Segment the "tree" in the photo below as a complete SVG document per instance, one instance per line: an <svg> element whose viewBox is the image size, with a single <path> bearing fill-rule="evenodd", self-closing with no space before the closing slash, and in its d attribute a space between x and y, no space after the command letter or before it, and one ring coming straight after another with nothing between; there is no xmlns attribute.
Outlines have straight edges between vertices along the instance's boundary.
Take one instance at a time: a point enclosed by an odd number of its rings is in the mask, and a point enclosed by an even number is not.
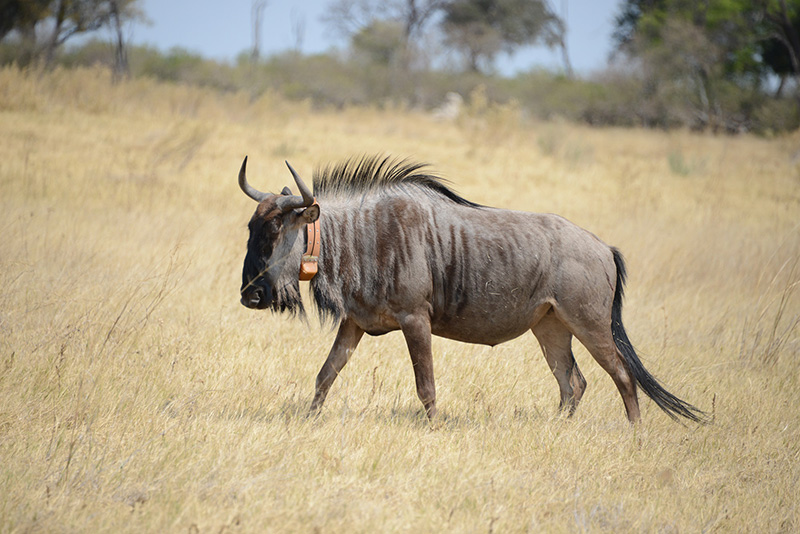
<svg viewBox="0 0 800 534"><path fill-rule="evenodd" d="M390 41L395 43L396 49L392 55L399 58L402 69L408 71L416 51L415 43L421 36L425 27L445 4L445 0L336 0L331 5L324 19L330 27L353 42L356 46L377 40L382 41L384 46Z"/></svg>
<svg viewBox="0 0 800 534"><path fill-rule="evenodd" d="M138 0L6 0L0 7L0 12L4 15L0 28L0 38L6 38L16 31L22 44L23 55L20 59L25 63L38 57L43 57L46 65L51 64L58 48L75 35L96 31L104 27L110 27L116 34L117 60L122 67L126 64L122 26L125 21L144 17L136 5Z"/></svg>
<svg viewBox="0 0 800 534"><path fill-rule="evenodd" d="M800 82L800 1L789 2L785 0L773 1L762 0L761 7L764 13L767 24L767 38L762 46L761 57L765 64L780 78L781 82L776 94L779 96L785 84L786 77L791 76Z"/></svg>
<svg viewBox="0 0 800 534"><path fill-rule="evenodd" d="M376 20L353 35L351 39L351 43L355 51L367 57L370 62L381 65L389 66L402 54L404 41L403 27L399 22L387 20Z"/></svg>
<svg viewBox="0 0 800 534"><path fill-rule="evenodd" d="M36 46L36 35L35 28L37 24L48 16L50 0L4 0L0 6L0 41L13 32L17 32L20 43L20 55L19 60L24 64L28 63L35 54Z"/></svg>
<svg viewBox="0 0 800 534"><path fill-rule="evenodd" d="M445 15L442 25L448 44L465 54L469 70L479 71L482 63L490 67L495 57L500 51L513 52L516 48L542 40L550 47L559 43L559 37L564 35L564 25L543 0L452 0L444 6Z"/></svg>
<svg viewBox="0 0 800 534"><path fill-rule="evenodd" d="M123 32L123 25L124 17L119 0L109 0L110 12L110 22L115 35L115 56L113 72L115 80L129 76L129 69L126 45Z"/></svg>
<svg viewBox="0 0 800 534"><path fill-rule="evenodd" d="M557 47L560 49L564 66L564 74L570 79L574 77L573 69L571 63L568 52L567 43L567 12L568 0L562 0L562 12L561 17L556 19L549 27L550 29L545 36L545 44L549 47ZM554 12L552 8L548 5L549 11Z"/></svg>
<svg viewBox="0 0 800 534"><path fill-rule="evenodd" d="M651 47L658 46L663 42L669 21L681 21L694 26L704 33L710 42L720 49L726 75L731 77L754 76L760 81L769 73L786 75L791 72L795 76L800 76L800 0L709 0L702 2L689 2L682 0L629 0L623 3L622 9L616 20L616 27L613 37L619 50L635 56Z"/></svg>
<svg viewBox="0 0 800 534"><path fill-rule="evenodd" d="M0 3L0 39L3 39L7 34L13 30L21 30L31 27L45 16L49 0L2 0Z"/></svg>
<svg viewBox="0 0 800 534"><path fill-rule="evenodd" d="M263 13L267 4L266 0L253 0L251 10L251 16L253 28L253 48L251 54L252 60L257 61L260 57L260 52L261 40L260 36Z"/></svg>
<svg viewBox="0 0 800 534"><path fill-rule="evenodd" d="M759 100L763 100L769 76L775 74L783 80L790 75L800 81L800 41L797 36L800 25L800 0L707 0L703 2L691 2L684 0L629 0L624 2L616 21L614 39L618 50L632 58L639 66L651 93L664 93L664 87L683 90L682 96L673 98L670 106L673 110L680 100L691 105L695 125L740 129L746 125Z"/></svg>
<svg viewBox="0 0 800 534"><path fill-rule="evenodd" d="M445 0L334 0L323 19L336 31L346 37L350 37L378 20L387 20L400 23L403 28L403 40L407 43L419 35L426 24L445 4Z"/></svg>

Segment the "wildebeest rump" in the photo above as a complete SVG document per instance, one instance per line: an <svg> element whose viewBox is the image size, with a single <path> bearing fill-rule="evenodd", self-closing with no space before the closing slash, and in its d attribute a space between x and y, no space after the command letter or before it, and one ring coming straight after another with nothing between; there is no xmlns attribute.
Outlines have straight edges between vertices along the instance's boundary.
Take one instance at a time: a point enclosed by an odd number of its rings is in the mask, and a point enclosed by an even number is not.
<svg viewBox="0 0 800 534"><path fill-rule="evenodd" d="M323 320L330 319L339 324L337 337L317 378L311 412L319 411L332 384L365 333L375 336L401 329L407 343L415 375L417 393L431 419L437 410L430 335L494 346L532 330L560 387L560 407L573 413L587 386L570 349L574 335L613 379L622 397L630 422L640 420L637 385L669 415L703 422L706 414L667 391L643 366L626 335L621 319L625 266L620 251L603 243L598 237L557 215L504 210L478 205L455 194L440 178L424 172L424 165L377 157L351 159L315 172L312 193L290 165L300 196L285 188L280 195L259 192L246 182L246 157L238 174L241 190L259 203L249 223L249 238L244 262L241 301L246 307L304 314L297 278L308 237L306 226L318 220L321 245L317 275L311 281L315 303Z"/></svg>

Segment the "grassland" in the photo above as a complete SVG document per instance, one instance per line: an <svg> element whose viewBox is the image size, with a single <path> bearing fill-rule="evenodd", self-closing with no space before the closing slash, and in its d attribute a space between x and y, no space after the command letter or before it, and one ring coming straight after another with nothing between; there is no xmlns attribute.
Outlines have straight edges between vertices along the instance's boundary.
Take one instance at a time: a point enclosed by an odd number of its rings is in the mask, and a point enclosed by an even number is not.
<svg viewBox="0 0 800 534"><path fill-rule="evenodd" d="M0 531L7 532L524 532L800 532L800 163L800 134L772 139L591 128L525 120L512 108L494 108L475 98L466 115L454 122L437 122L423 113L401 109L312 110L307 104L136 81L113 85L104 71L60 71L44 75L0 70ZM400 334L365 339L336 383L319 420L305 419L315 376L334 337L329 328L245 309L237 301L251 201L239 191L234 175L246 153L251 184L276 191L291 181L282 161L287 158L305 176L318 164L375 151L431 162L465 197L507 208L560 213L623 249L630 272L625 321L647 367L675 393L714 415L712 426L678 425L642 397L643 423L630 428L612 381L577 343L576 356L590 387L573 419L557 415L558 388L532 335L492 348L434 340L440 424L431 429L416 398L410 361Z"/></svg>

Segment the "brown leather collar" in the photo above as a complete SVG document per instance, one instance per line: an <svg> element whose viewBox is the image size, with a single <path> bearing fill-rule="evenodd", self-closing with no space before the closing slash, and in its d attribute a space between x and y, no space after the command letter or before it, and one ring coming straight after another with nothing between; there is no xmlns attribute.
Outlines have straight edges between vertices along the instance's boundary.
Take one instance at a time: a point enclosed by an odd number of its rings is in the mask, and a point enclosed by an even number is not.
<svg viewBox="0 0 800 534"><path fill-rule="evenodd" d="M312 223L306 225L307 237L307 247L302 259L299 276L299 280L304 281L309 281L318 273L318 259L320 251L320 233L319 218ZM318 204L315 200L312 205Z"/></svg>

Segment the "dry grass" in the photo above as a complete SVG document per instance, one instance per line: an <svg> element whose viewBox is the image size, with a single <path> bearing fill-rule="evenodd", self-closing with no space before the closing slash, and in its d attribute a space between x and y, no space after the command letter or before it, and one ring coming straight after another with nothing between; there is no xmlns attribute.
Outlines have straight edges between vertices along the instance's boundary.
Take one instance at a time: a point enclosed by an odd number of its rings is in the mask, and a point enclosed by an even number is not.
<svg viewBox="0 0 800 534"><path fill-rule="evenodd" d="M223 532L300 531L797 532L800 528L800 297L800 167L792 161L800 136L769 140L627 130L592 130L561 123L526 123L509 111L473 106L471 116L450 125L404 110L320 112L270 96L257 100L141 81L113 86L102 71L60 72L43 76L6 69L0 80L0 531ZM254 206L237 188L235 175L244 153L250 154L249 176L258 188L278 190L291 179L281 162L286 157L306 176L315 164L373 151L430 160L469 199L511 208L559 212L624 250L631 276L624 318L646 364L672 391L716 415L712 426L678 425L643 398L643 424L631 429L613 383L580 346L575 351L590 387L574 419L557 415L558 389L531 335L493 349L438 340L434 343L441 425L431 430L415 396L410 362L400 334L365 339L332 390L320 420L305 419L315 376L334 337L328 329L246 309L237 303L247 221Z"/></svg>

